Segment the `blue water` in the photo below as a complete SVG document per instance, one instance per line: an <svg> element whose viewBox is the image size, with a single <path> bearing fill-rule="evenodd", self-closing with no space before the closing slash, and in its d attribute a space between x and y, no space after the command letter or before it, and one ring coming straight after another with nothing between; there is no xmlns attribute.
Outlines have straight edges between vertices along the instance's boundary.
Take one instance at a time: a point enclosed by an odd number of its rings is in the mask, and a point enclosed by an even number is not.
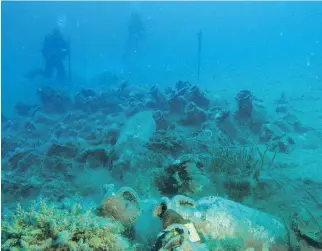
<svg viewBox="0 0 322 251"><path fill-rule="evenodd" d="M133 81L154 84L169 84L181 78L196 80L197 43L196 34L202 28L204 37L202 52L202 77L206 79L214 74L229 71L231 67L239 68L256 64L265 64L283 61L292 61L291 58L306 58L311 52L315 54L314 58L320 66L321 44L321 8L319 2L308 3L296 2L219 2L215 3L181 2L76 2L47 3L43 2L3 2L2 17L2 47L2 74L4 98L2 104L5 111L21 96L13 91L18 87L32 97L33 85L24 81L21 76L33 66L37 66L41 63L40 50L43 37L54 27L61 18L65 20L63 31L66 36L70 37L72 45L72 56L71 61L74 78L87 79L105 69L129 76ZM132 10L140 12L148 30L147 36L140 46L140 50L130 62L123 63L120 56L123 52L127 34L127 21Z"/></svg>
<svg viewBox="0 0 322 251"><path fill-rule="evenodd" d="M117 88L125 79L133 89L145 89L145 96L154 84L162 91L167 87L175 88L175 83L180 80L190 82L208 95L209 100L216 100L214 107L229 110L231 115L236 109L236 94L243 89L251 90L260 102L259 109L265 108L265 115L259 132L252 134L243 127L238 127L238 136L229 139L236 146L255 144L262 150L274 143L260 141L266 125L275 126L277 121L288 121L292 129L279 133L289 147L284 153L282 142L278 142L279 150L272 169L264 171L263 180L271 179L288 186L271 200L254 200L247 198L238 202L267 212L275 216L287 218L286 214L279 212L284 200L293 196L290 200L298 202L293 211L299 213L303 199L315 197L307 206L321 227L322 217L320 211L322 188L321 162L322 124L322 2L96 2L14 2L6 1L1 4L2 9L1 88L1 111L6 120L2 119L2 139L10 137L23 142L15 146L2 144L2 181L19 182L24 181L30 192L16 194L11 191L18 188L2 186L3 201L2 206L3 214L9 214L19 201L26 206L32 200L44 197L60 206L65 195L51 196L56 190L41 190L37 186L47 179L66 189L66 198L72 201L71 194L77 195L76 201L81 201L85 208L93 201L99 204L103 193L102 184L114 183L117 187L130 186L144 198L160 199L160 187L154 187L150 171L139 171L142 152L135 152L128 143L120 147L126 154L118 158L134 161L126 164L116 174L111 171L111 166L99 166L95 161L85 168L79 160L81 153L94 147L93 139L100 140L105 136L104 131L115 127L122 132L124 125L138 111L128 111L138 104L130 105L120 113L105 110L113 103L119 102L120 106L130 104L114 95L110 95L104 106L94 111L82 110L81 118L68 123L67 114L77 114L74 109L64 104L66 111L56 113L44 110L39 100L39 91L49 87L62 92L73 99L85 87L98 93ZM45 66L41 53L44 37L57 27L71 47L70 57L63 62L68 78L64 81L39 77L31 81L25 77L26 73ZM181 125L170 112L166 117L181 130L168 129L175 137L189 139L191 146L183 145L188 143L179 143L180 150L165 153L154 149L152 160L163 155L163 166L187 154L199 155L210 154L203 147L194 145L191 139L201 132L216 134L223 127L213 128L214 109L203 108L208 117L206 121L188 126ZM66 168L48 170L47 151L54 144L63 145L67 142L78 142L79 153L72 157L63 157L72 166L67 174ZM127 59L122 58L128 38L128 27L131 13L138 13L144 26L145 32L136 49L131 48ZM29 167L20 170L18 163L16 169L12 167L12 157L29 149L36 154L42 162L28 162ZM208 192L184 194L195 198L217 194L232 199L236 199L218 188L209 173L203 175L213 182ZM38 106L33 115L19 116L15 107L18 102ZM276 112L276 101L284 93L288 101L285 114ZM200 66L200 75L198 79L198 31L202 31ZM158 129L148 128L143 134L147 143ZM107 73L117 77L117 81L103 82L98 79ZM36 122L35 113L41 114L54 122ZM27 120L35 126L32 136L25 131ZM150 162L141 170L161 170ZM106 149L113 147L113 143L100 142L97 146ZM272 159L277 148L268 150L268 159ZM154 112L158 110L166 112L161 107L145 109ZM225 135L233 129L225 124ZM63 131L63 136L57 136L58 127ZM67 128L77 134L73 135L66 132ZM10 177L15 172L19 173L19 177ZM136 97L142 104L148 101ZM207 144L217 144L217 138ZM305 192L296 196L298 189ZM299 122L302 127L298 127L294 120ZM295 141L295 145L291 144L290 137ZM114 162L112 169L119 168ZM307 243L301 248L310 248ZM143 180L135 183L135 178ZM171 197L176 194L164 194ZM322 229L314 225L313 229ZM203 183L202 178L195 178Z"/></svg>

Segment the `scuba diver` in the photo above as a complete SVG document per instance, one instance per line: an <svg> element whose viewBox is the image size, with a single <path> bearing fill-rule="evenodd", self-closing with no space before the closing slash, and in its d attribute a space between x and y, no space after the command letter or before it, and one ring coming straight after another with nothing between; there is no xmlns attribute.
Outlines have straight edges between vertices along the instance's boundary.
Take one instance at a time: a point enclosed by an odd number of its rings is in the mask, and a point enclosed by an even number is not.
<svg viewBox="0 0 322 251"><path fill-rule="evenodd" d="M142 40L145 34L145 29L141 16L137 13L136 12L131 14L130 19L128 25L128 39L127 39L125 51L123 55L123 60L126 60L129 55L131 52L135 52L138 48L139 41Z"/></svg>
<svg viewBox="0 0 322 251"><path fill-rule="evenodd" d="M59 29L55 28L52 32L45 37L42 50L42 55L45 61L45 70L39 69L35 70L31 72L26 75L27 78L32 79L40 75L48 79L52 77L54 70L56 70L57 78L59 80L66 80L66 73L64 65L64 61L70 52L69 44L67 42L63 37Z"/></svg>

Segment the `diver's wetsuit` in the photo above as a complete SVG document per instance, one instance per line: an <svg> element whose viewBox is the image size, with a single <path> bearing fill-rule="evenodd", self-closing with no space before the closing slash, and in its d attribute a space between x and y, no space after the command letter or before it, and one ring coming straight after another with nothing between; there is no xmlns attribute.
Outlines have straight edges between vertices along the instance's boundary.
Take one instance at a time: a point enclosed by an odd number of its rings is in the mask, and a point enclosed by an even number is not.
<svg viewBox="0 0 322 251"><path fill-rule="evenodd" d="M40 74L46 78L51 78L55 69L57 72L57 78L60 80L65 80L66 76L65 68L63 62L67 56L69 52L69 46L62 36L58 29L54 29L52 33L48 34L45 38L43 44L42 55L45 61L45 70L35 70L26 76L32 79Z"/></svg>

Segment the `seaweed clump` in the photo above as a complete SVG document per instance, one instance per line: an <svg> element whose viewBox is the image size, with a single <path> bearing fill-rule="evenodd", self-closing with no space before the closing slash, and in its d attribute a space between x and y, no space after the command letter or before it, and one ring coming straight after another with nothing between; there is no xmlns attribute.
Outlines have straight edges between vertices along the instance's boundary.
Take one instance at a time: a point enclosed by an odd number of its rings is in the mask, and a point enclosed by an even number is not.
<svg viewBox="0 0 322 251"><path fill-rule="evenodd" d="M152 136L147 144L148 149L155 152L161 152L159 151L169 154L175 154L177 155L184 151L184 147L183 140L178 133L174 133L173 130L160 130Z"/></svg>
<svg viewBox="0 0 322 251"><path fill-rule="evenodd" d="M262 153L258 148L250 147L251 148L234 149L227 147L222 147L214 150L211 166L211 172L214 172L215 178L215 182L218 184L222 184L225 192L234 200L240 202L247 196L251 195L257 185L259 181L260 172L263 170L264 166L265 157L267 149ZM259 156L260 157L256 157L256 151ZM271 164L274 160L275 156L274 156L271 162Z"/></svg>
<svg viewBox="0 0 322 251"><path fill-rule="evenodd" d="M42 199L40 202L31 207L29 211L25 211L19 204L16 210L9 219L4 219L2 223L2 250L54 250L58 251L77 250L131 250L129 242L122 236L123 228L121 224L110 219L102 218L97 216L90 210L84 212L81 206L77 204L72 208L68 210L54 207L49 207Z"/></svg>
<svg viewBox="0 0 322 251"><path fill-rule="evenodd" d="M209 181L203 172L201 163L193 160L187 159L180 160L169 166L164 170L157 173L155 179L155 183L160 192L165 195L174 195L178 194L195 195L204 191L206 186L209 184Z"/></svg>

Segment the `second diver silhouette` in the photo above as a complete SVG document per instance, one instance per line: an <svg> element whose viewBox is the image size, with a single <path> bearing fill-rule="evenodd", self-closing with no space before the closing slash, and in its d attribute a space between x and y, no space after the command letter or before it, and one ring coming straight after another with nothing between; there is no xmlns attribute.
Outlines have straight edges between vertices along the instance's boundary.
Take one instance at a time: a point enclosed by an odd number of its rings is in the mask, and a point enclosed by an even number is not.
<svg viewBox="0 0 322 251"><path fill-rule="evenodd" d="M198 81L200 78L200 74L201 60L200 62L201 58L202 44L202 30L201 30L197 33L198 45L197 60L197 71Z"/></svg>
<svg viewBox="0 0 322 251"><path fill-rule="evenodd" d="M139 42L144 38L145 34L145 27L141 17L137 12L135 12L131 14L128 25L128 36L125 47L125 50L122 56L122 60L127 60L130 55L131 54L137 51L139 46Z"/></svg>

